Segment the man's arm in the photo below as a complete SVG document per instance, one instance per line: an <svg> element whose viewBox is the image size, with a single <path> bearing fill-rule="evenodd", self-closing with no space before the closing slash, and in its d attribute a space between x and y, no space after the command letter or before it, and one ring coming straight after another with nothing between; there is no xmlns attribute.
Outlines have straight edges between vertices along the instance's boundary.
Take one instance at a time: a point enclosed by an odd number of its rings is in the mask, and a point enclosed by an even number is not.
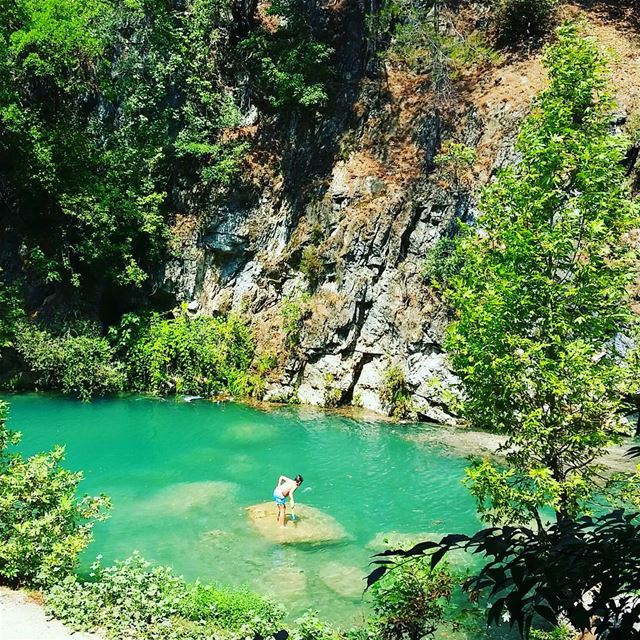
<svg viewBox="0 0 640 640"><path fill-rule="evenodd" d="M291 508L293 509L295 506L294 493L297 488L297 485L294 485L291 489L289 494L290 504Z"/></svg>
<svg viewBox="0 0 640 640"><path fill-rule="evenodd" d="M284 482L294 482L294 481L287 477L283 475L279 476L278 485L282 484Z"/></svg>

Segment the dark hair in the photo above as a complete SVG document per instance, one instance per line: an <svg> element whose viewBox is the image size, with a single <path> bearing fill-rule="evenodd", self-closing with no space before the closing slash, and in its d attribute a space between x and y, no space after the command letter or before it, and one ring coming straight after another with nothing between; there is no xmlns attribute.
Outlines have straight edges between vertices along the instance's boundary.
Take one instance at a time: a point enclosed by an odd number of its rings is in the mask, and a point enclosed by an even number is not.
<svg viewBox="0 0 640 640"><path fill-rule="evenodd" d="M295 481L298 485L302 484L303 480L303 478L302 476L298 474L294 479Z"/></svg>

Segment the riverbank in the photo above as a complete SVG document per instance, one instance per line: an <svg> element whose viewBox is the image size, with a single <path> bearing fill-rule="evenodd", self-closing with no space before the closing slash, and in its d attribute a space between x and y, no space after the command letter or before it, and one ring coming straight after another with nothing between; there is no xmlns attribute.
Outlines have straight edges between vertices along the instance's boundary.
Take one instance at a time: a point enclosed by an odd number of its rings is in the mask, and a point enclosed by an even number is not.
<svg viewBox="0 0 640 640"><path fill-rule="evenodd" d="M434 430L415 433L409 433L403 437L407 440L428 445L441 445L455 455L465 457L501 457L500 449L508 439L503 435L481 431L476 431L462 427L449 427L442 425L435 426ZM625 456L628 449L637 443L630 438L623 444L609 448L605 455L598 459L598 463L603 465L611 472L633 472L639 460Z"/></svg>
<svg viewBox="0 0 640 640"><path fill-rule="evenodd" d="M31 595L27 592L0 587L0 639L5 640L103 640L102 636L91 633L74 632L56 619L50 619L45 612L43 607L36 595Z"/></svg>

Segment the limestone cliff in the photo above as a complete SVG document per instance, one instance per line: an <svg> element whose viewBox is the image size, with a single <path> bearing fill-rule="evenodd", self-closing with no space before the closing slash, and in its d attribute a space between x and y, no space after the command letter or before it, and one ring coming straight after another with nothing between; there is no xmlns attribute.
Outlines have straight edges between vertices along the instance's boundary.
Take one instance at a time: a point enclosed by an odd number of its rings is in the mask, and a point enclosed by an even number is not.
<svg viewBox="0 0 640 640"><path fill-rule="evenodd" d="M167 263L161 278L162 286L195 313L214 314L236 309L249 317L255 329L259 353L273 356L265 398L295 398L304 403L333 406L354 404L385 413L390 407L384 401L385 370L401 368L418 416L443 423L456 421L441 392L453 381L442 345L449 316L439 294L421 275L425 257L441 238L455 232L455 222L476 216L475 194L504 164L518 161L512 149L519 123L545 81L540 48L524 51L502 50L494 60L475 63L459 71L445 91L433 91L431 77L407 71L377 58L377 45L366 34L367 3L331 1L318 6L318 14L332 34L337 69L330 108L314 117L268 119L247 95L243 99L246 122L241 134L252 140L243 185L205 203L183 194L183 212L176 219L176 257ZM610 3L588 3L563 6L561 16L583 14L595 36L615 52L612 83L618 96L620 127L640 108L640 37L635 20L612 19ZM448 139L476 149L476 163L462 175L454 174L435 160ZM456 15L455 28L472 32L483 19L482 5L467 5ZM245 1L239 11L251 16L260 9Z"/></svg>

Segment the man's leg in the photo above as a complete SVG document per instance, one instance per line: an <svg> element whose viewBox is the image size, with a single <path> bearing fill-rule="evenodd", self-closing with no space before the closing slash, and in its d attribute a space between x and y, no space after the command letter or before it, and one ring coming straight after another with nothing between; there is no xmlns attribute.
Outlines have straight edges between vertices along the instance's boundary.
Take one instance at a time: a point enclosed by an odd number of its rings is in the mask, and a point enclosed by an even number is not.
<svg viewBox="0 0 640 640"><path fill-rule="evenodd" d="M278 523L281 527L285 525L285 505L278 504L278 508L279 512L278 513Z"/></svg>

